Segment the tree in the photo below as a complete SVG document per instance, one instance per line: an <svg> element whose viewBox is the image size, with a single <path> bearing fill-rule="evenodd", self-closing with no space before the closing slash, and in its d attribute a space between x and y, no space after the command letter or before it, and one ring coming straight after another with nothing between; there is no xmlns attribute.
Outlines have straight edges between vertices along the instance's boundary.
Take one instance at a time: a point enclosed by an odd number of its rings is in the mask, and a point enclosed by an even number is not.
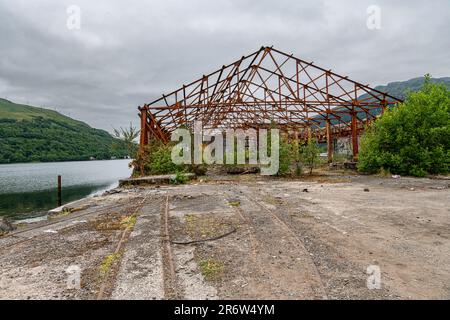
<svg viewBox="0 0 450 320"><path fill-rule="evenodd" d="M308 140L307 144L302 147L302 155L303 161L309 169L309 173L311 176L314 167L318 160L319 154L320 151L315 138L312 138Z"/></svg>
<svg viewBox="0 0 450 320"><path fill-rule="evenodd" d="M113 128L114 134L118 139L120 139L123 145L127 150L129 154L130 157L134 157L138 151L138 147L135 141L139 135L140 130L133 126L131 122L129 128L124 128L120 127L120 129Z"/></svg>
<svg viewBox="0 0 450 320"><path fill-rule="evenodd" d="M295 158L294 155L294 150L292 145L288 142L286 138L282 137L280 137L279 144L279 168L277 174L278 175L280 176L289 174L291 170L291 165Z"/></svg>
<svg viewBox="0 0 450 320"><path fill-rule="evenodd" d="M405 102L392 109L388 110L375 122L371 125L361 139L358 167L361 172L376 173L382 169L397 174L420 176L428 174L445 174L449 172L450 160L450 91L444 86L430 83L430 79L427 75L425 82L420 91L408 94Z"/></svg>

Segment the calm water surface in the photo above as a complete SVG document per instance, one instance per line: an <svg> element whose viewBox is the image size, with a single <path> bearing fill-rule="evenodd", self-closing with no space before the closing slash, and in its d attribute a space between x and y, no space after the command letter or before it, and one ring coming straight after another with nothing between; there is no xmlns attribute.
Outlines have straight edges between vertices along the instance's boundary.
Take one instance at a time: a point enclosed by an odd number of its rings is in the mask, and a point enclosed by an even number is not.
<svg viewBox="0 0 450 320"><path fill-rule="evenodd" d="M57 206L57 176L62 175L62 202L67 203L108 189L116 186L119 179L131 176L131 170L128 166L130 160L108 160L106 161L91 161L69 162L14 164L0 165L0 216L9 216L15 219L21 219L34 217L46 214L48 210Z"/></svg>

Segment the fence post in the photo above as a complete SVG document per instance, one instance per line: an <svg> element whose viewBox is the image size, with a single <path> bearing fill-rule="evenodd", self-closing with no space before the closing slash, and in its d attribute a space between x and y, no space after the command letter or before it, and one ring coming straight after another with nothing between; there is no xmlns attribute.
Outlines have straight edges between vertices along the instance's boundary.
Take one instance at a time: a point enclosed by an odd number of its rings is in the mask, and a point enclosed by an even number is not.
<svg viewBox="0 0 450 320"><path fill-rule="evenodd" d="M58 206L59 208L62 204L61 189L62 182L61 184L61 182L62 178L61 180L61 175L58 175L58 197L57 195L58 199Z"/></svg>

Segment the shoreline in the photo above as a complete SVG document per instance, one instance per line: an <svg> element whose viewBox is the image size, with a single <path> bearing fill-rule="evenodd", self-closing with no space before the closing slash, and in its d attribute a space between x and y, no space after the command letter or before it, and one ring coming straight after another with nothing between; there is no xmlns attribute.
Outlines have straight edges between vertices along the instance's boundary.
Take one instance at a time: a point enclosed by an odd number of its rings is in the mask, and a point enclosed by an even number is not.
<svg viewBox="0 0 450 320"><path fill-rule="evenodd" d="M68 160L43 162L24 162L4 163L0 163L0 166L4 165L8 165L27 164L45 164L60 163L64 163L83 162L92 162L109 161L132 160L131 158L125 158L121 159L104 159L88 160L90 159L84 160Z"/></svg>
<svg viewBox="0 0 450 320"><path fill-rule="evenodd" d="M47 211L55 208L58 202L57 195L57 176L62 176L62 202L66 203L74 201L90 196L94 196L117 186L117 180L130 176L129 160L125 159L113 160L81 161L74 162L30 163L0 165L0 186L1 190L0 199L0 214L16 220L21 220L45 215Z"/></svg>
<svg viewBox="0 0 450 320"><path fill-rule="evenodd" d="M115 182L106 187L107 188L102 188L83 197L69 202L61 205L61 206L46 210L37 212L29 213L33 215L33 216L29 218L19 219L13 219L12 222L14 225L25 224L31 224L37 222L43 221L47 221L52 215L56 215L61 213L64 209L73 207L78 204L91 198L98 197L102 195L106 192L113 190L119 187L119 182ZM25 215L20 213L15 213L14 216L19 215Z"/></svg>

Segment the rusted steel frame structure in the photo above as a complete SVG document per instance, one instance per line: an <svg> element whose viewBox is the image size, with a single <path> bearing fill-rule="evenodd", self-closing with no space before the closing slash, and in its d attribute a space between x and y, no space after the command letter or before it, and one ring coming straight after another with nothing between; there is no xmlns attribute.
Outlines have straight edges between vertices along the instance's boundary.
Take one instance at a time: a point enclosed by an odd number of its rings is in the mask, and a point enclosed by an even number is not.
<svg viewBox="0 0 450 320"><path fill-rule="evenodd" d="M205 129L269 128L274 121L278 127L291 135L304 140L313 136L322 142L327 142L329 161L332 161L332 142L335 137L351 136L353 148L353 156L356 161L358 152L358 136L368 123L376 119L378 113L402 100L318 66L271 47L261 47L260 49L236 61L198 79L139 108L141 120L141 146L147 145L150 138L168 142L172 131L181 126L192 129L195 121L201 121Z"/></svg>

